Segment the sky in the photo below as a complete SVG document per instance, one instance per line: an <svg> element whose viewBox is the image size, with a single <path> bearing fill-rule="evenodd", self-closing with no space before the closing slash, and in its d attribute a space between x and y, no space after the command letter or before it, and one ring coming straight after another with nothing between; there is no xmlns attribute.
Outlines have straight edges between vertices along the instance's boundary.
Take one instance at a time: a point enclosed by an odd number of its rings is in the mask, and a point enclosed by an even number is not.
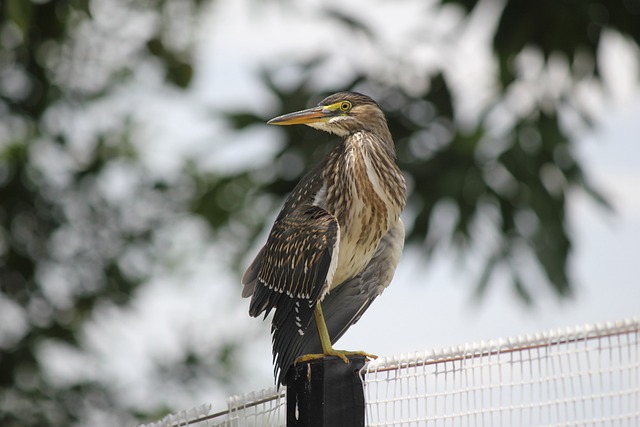
<svg viewBox="0 0 640 427"><path fill-rule="evenodd" d="M460 263L453 252L441 249L426 266L418 250L406 250L391 285L335 348L358 349L383 356L515 336L595 322L613 321L640 315L637 243L640 237L640 119L640 93L635 62L624 41L612 36L600 60L605 64L606 93L584 96L599 118L593 131L582 132L574 146L589 178L608 197L614 209L608 212L581 193L571 195L569 221L575 245L571 260L571 273L577 286L574 297L560 301L545 287L536 291L536 304L529 308L519 300L504 277L496 277L481 301L473 299L474 277L468 263ZM148 124L140 131L140 139L154 142L138 146L150 168L163 173L179 173L181 156L196 154L203 166L222 173L263 163L278 146L278 131L266 126L237 135L204 112L213 107L251 108L267 116L276 105L256 76L262 66L307 58L321 52L332 54L316 84L321 89L359 69L375 66L385 78L393 78L410 89L427 83L419 78L424 71L440 65L449 71L465 95L461 121L472 120L492 93L490 53L485 45L493 13L486 9L452 50L445 52L410 42L418 30L411 18L430 9L427 2L379 2L364 19L381 34L375 46L362 37L347 41L345 32L318 15L319 2L310 2L303 7L287 2L215 1L209 15L202 18L197 30L195 83L187 94L157 93L152 79L143 78L135 92L127 94L127 100L154 106L143 110ZM250 367L243 392L273 386L269 324L248 316L248 300L240 300L240 279L225 267L220 247L207 243L202 224L186 220L176 225L181 237L171 242L168 251L191 261L179 274L189 278L176 287L177 276L152 281L137 295L133 310L127 313L106 310L99 313L86 335L94 351L110 361L100 370L130 392L134 401L148 400L160 384L150 384L136 392L132 386L148 380L144 359L156 354L179 359L177 350L185 339L209 343L222 334L244 334L251 343L242 360ZM401 51L414 66L399 74L371 62L380 56L370 54L377 48L391 55ZM434 26L428 30L433 38L452 30L462 15L447 7L444 11L432 10ZM207 402L224 408L225 394L203 388L200 401L182 400L170 402L186 409ZM60 378L76 376L78 364L63 363L52 366L52 373ZM337 9L358 8L365 0L333 3ZM285 68L278 77L284 82L297 78L297 70ZM194 331L191 337L178 336L176 324ZM58 349L53 349L66 363L71 356ZM206 139L211 133L222 135L216 142ZM226 325L212 324L224 316Z"/></svg>

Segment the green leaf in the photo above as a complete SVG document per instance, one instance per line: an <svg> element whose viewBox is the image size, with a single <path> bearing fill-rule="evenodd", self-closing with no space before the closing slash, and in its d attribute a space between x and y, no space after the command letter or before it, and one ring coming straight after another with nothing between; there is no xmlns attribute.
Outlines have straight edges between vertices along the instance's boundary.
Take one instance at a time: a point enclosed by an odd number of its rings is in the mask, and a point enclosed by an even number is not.
<svg viewBox="0 0 640 427"><path fill-rule="evenodd" d="M153 37L147 43L147 48L150 53L161 61L165 68L165 76L168 82L172 83L181 88L187 88L193 79L193 68L190 62L182 59L185 54L176 52L168 49L159 37Z"/></svg>
<svg viewBox="0 0 640 427"><path fill-rule="evenodd" d="M235 113L231 112L223 113L222 114L226 120L230 123L233 128L240 130L255 124L264 124L268 119L261 117L249 112L241 112Z"/></svg>
<svg viewBox="0 0 640 427"><path fill-rule="evenodd" d="M22 31L25 36L27 35L31 24L33 12L33 3L29 0L5 0L6 2L5 7L7 18L15 23Z"/></svg>

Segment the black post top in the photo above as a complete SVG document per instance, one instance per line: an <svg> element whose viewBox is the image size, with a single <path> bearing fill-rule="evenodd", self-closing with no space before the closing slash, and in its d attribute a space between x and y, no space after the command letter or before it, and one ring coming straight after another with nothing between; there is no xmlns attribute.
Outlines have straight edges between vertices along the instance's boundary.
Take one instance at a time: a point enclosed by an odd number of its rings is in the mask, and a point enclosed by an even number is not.
<svg viewBox="0 0 640 427"><path fill-rule="evenodd" d="M350 356L348 364L337 357L328 357L298 364L288 371L287 383L287 427L365 427L365 407L363 385L359 372L366 362L364 356Z"/></svg>

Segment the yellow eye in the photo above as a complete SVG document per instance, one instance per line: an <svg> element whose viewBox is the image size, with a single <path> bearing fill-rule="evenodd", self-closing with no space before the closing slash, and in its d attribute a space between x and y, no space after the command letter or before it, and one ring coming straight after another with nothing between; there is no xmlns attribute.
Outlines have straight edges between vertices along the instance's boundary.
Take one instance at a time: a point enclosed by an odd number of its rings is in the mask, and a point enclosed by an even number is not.
<svg viewBox="0 0 640 427"><path fill-rule="evenodd" d="M349 101L343 101L340 105L340 110L345 112L351 109L352 105Z"/></svg>

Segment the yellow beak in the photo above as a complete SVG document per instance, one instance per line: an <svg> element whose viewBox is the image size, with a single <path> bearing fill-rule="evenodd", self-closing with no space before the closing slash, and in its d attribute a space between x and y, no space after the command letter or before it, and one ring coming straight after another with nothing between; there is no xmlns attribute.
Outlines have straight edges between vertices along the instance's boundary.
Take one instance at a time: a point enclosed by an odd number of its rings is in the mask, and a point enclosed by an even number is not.
<svg viewBox="0 0 640 427"><path fill-rule="evenodd" d="M268 121L267 124L280 125L285 125L306 124L319 122L327 120L333 116L333 111L330 110L323 106L320 106L279 116Z"/></svg>

